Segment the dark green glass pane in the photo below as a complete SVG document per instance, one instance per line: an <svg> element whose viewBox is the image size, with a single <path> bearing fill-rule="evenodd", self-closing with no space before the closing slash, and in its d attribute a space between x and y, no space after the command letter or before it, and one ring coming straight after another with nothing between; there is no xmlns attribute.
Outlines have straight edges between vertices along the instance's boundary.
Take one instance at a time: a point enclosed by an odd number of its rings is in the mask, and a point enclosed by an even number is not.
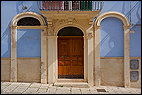
<svg viewBox="0 0 142 95"><path fill-rule="evenodd" d="M79 9L84 10L92 10L92 1L81 1L81 8Z"/></svg>
<svg viewBox="0 0 142 95"><path fill-rule="evenodd" d="M89 9L87 7L88 4L87 3L89 2L85 1L85 10Z"/></svg>

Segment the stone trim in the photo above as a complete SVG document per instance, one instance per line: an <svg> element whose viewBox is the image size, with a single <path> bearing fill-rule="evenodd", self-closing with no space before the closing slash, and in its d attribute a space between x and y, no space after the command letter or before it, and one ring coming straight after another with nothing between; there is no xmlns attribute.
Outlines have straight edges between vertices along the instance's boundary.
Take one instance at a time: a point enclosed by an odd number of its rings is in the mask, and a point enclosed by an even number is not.
<svg viewBox="0 0 142 95"><path fill-rule="evenodd" d="M71 26L79 28L83 33L85 37L86 33L85 31L84 33L85 29L80 25L75 23L72 23L71 25L67 23L66 23L64 24L63 24L59 26L56 28L55 29L55 34L56 36L61 28L62 30L62 28Z"/></svg>
<svg viewBox="0 0 142 95"><path fill-rule="evenodd" d="M56 26L54 30L53 31L52 28L50 27L47 28L50 30L52 30L52 31L54 34L53 36L48 35L47 37L48 41L48 55L50 54L50 56L48 56L48 81L49 84L54 84L58 79L58 63L57 65L58 60L57 51L58 49L57 44L57 40L58 36L57 35L60 29L64 28L65 27L71 26L76 27L82 30L82 31L84 35L83 38L84 36L84 79L82 80L89 82L87 83L91 86L93 86L93 65L92 67L93 63L93 57L91 57L89 56L94 56L92 55L87 55L89 54L88 51L89 53L89 49L91 53L92 47L93 49L93 44L91 45L93 37L92 38L91 40L88 40L86 33L87 32L85 28L80 25L76 23L68 24L69 23L65 23L63 24L62 24L57 27ZM90 46L91 48L91 50L88 47L88 44L92 46ZM88 59L90 57L90 59L89 61ZM89 72L91 73L88 73Z"/></svg>
<svg viewBox="0 0 142 95"><path fill-rule="evenodd" d="M123 25L124 30L123 28L124 32L124 86L126 87L130 87L130 77L129 70L130 72L129 67L129 62L130 58L129 53L129 37L130 25L128 20L126 16L121 13L115 11L111 11L103 13L99 16L98 17L95 22L94 27L93 35L96 35L92 37L94 37L94 56L95 54L94 60L95 58L94 62L95 66L94 64L95 72L94 76L95 80L95 84L96 86L100 86L100 79L101 81L100 72L100 58L101 60L100 55L100 24L102 20L108 17L115 17L119 19L123 22L124 26Z"/></svg>
<svg viewBox="0 0 142 95"><path fill-rule="evenodd" d="M41 15L34 12L22 12L24 13L20 13L16 15L13 19L11 23L11 27L10 25L11 29L11 77L10 81L15 81L16 83L17 79L17 29L41 29L41 83L47 83L47 51L46 53L47 49L47 43L46 39L47 31L47 27L46 23L44 19ZM17 26L17 22L21 19L25 17L31 17L35 18L39 20L41 24L41 26Z"/></svg>

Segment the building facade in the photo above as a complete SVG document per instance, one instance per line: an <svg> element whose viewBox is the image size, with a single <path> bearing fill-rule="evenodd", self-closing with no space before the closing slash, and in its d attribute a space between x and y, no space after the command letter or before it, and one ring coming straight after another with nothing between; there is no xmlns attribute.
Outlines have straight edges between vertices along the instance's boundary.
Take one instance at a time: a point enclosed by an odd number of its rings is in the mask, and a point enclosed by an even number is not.
<svg viewBox="0 0 142 95"><path fill-rule="evenodd" d="M69 82L77 81L86 83L90 86L98 86L102 85L132 87L141 87L141 1L1 1L1 81L32 82L36 82L53 84L64 81L71 81Z"/></svg>

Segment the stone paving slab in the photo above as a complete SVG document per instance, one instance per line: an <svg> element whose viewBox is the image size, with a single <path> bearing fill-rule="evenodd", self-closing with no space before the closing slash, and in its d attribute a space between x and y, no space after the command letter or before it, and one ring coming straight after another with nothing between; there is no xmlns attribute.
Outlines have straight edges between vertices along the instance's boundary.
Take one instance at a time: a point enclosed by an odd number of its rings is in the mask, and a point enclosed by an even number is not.
<svg viewBox="0 0 142 95"><path fill-rule="evenodd" d="M29 88L24 92L21 94L36 94L38 89L40 88Z"/></svg>
<svg viewBox="0 0 142 95"><path fill-rule="evenodd" d="M110 94L116 94L116 93L113 88L109 87L104 87L105 90Z"/></svg>
<svg viewBox="0 0 142 95"><path fill-rule="evenodd" d="M72 88L71 91L72 94L81 94L81 92L79 88Z"/></svg>
<svg viewBox="0 0 142 95"><path fill-rule="evenodd" d="M48 88L47 93L50 94L55 94L56 92L56 87L50 88L52 87Z"/></svg>
<svg viewBox="0 0 142 95"><path fill-rule="evenodd" d="M17 85L11 85L13 84L10 85L3 90L5 92L11 92L17 87L19 86Z"/></svg>
<svg viewBox="0 0 142 95"><path fill-rule="evenodd" d="M81 88L81 93L84 94L91 94L90 89L88 88Z"/></svg>
<svg viewBox="0 0 142 95"><path fill-rule="evenodd" d="M20 93L25 94L141 94L141 88L126 88L122 87L106 86L102 86L98 87L94 86L89 88L82 88L68 87L64 87L54 86L50 84L33 83L29 83L13 82L1 82L1 94L22 94ZM97 89L104 89L107 91L105 92L98 92Z"/></svg>
<svg viewBox="0 0 142 95"><path fill-rule="evenodd" d="M89 88L89 89L92 95L93 94L99 94L99 91L98 93L95 87L93 87Z"/></svg>
<svg viewBox="0 0 142 95"><path fill-rule="evenodd" d="M40 89L44 88L42 89L48 89L49 88L49 84L41 84L41 85Z"/></svg>
<svg viewBox="0 0 142 95"><path fill-rule="evenodd" d="M37 94L47 94L47 89L39 89L37 92Z"/></svg>
<svg viewBox="0 0 142 95"><path fill-rule="evenodd" d="M36 87L38 88L42 85L40 83L33 83L29 86L32 87Z"/></svg>
<svg viewBox="0 0 142 95"><path fill-rule="evenodd" d="M25 91L28 87L29 86L19 86L12 92L17 92L21 93Z"/></svg>
<svg viewBox="0 0 142 95"><path fill-rule="evenodd" d="M9 86L5 85L4 85L0 87L2 88L0 89L4 89Z"/></svg>
<svg viewBox="0 0 142 95"><path fill-rule="evenodd" d="M141 93L141 90L140 90L136 88L126 88L129 92L131 94L137 94Z"/></svg>
<svg viewBox="0 0 142 95"><path fill-rule="evenodd" d="M1 86L6 85L8 86L9 85L13 83L11 82L2 82Z"/></svg>
<svg viewBox="0 0 142 95"><path fill-rule="evenodd" d="M18 86L29 86L33 83L22 83Z"/></svg>
<svg viewBox="0 0 142 95"><path fill-rule="evenodd" d="M56 94L70 94L70 88L64 87L58 87L56 91Z"/></svg>

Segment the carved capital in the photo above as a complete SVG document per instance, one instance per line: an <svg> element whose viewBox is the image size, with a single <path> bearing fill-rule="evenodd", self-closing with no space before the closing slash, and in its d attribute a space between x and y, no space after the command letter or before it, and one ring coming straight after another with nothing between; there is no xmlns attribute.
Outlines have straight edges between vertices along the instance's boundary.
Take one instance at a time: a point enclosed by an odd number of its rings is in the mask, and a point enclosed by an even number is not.
<svg viewBox="0 0 142 95"><path fill-rule="evenodd" d="M89 24L93 24L94 18L91 14L89 17Z"/></svg>
<svg viewBox="0 0 142 95"><path fill-rule="evenodd" d="M48 25L52 25L52 21L48 21Z"/></svg>
<svg viewBox="0 0 142 95"><path fill-rule="evenodd" d="M130 25L126 26L123 26L123 28L128 29L130 29Z"/></svg>
<svg viewBox="0 0 142 95"><path fill-rule="evenodd" d="M54 35L54 31L55 27L51 25L48 25L48 31L47 29L48 35L53 36Z"/></svg>
<svg viewBox="0 0 142 95"><path fill-rule="evenodd" d="M17 29L17 26L10 26L11 29Z"/></svg>
<svg viewBox="0 0 142 95"><path fill-rule="evenodd" d="M95 26L96 29L100 28L100 26Z"/></svg>
<svg viewBox="0 0 142 95"><path fill-rule="evenodd" d="M93 23L93 21L89 21L89 25L92 25Z"/></svg>
<svg viewBox="0 0 142 95"><path fill-rule="evenodd" d="M93 36L93 34L91 33L87 33L87 39L91 39Z"/></svg>
<svg viewBox="0 0 142 95"><path fill-rule="evenodd" d="M59 37L57 36L47 36L47 39L57 39Z"/></svg>

